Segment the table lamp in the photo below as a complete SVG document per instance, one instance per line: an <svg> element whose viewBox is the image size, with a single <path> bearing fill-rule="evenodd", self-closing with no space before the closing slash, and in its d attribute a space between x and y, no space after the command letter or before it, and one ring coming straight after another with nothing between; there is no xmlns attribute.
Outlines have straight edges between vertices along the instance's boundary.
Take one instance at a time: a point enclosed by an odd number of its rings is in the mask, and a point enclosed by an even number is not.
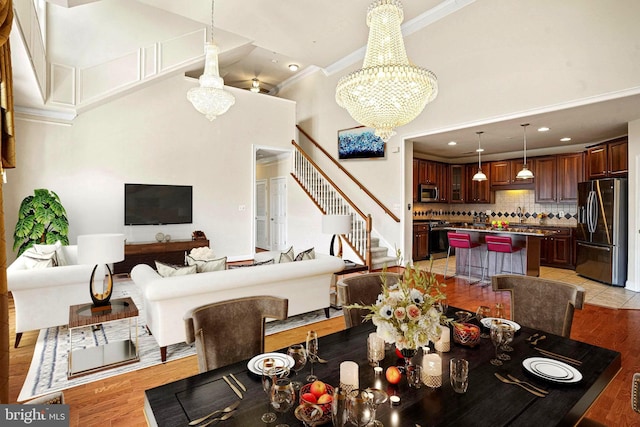
<svg viewBox="0 0 640 427"><path fill-rule="evenodd" d="M334 242L337 234L338 236L338 250L337 257L342 257L342 244L340 235L351 233L351 225L352 219L351 215L324 215L322 218L322 232L325 234L333 234L330 245L330 255L334 256Z"/></svg>
<svg viewBox="0 0 640 427"><path fill-rule="evenodd" d="M89 288L94 307L103 307L107 308L110 306L109 302L113 288L113 282L112 273L108 264L124 260L124 244L125 236L122 234L93 234L91 235L80 235L77 240L78 246L78 264L95 265L90 278ZM96 272L100 265L106 265L107 271L107 275L103 277L101 288L96 286Z"/></svg>

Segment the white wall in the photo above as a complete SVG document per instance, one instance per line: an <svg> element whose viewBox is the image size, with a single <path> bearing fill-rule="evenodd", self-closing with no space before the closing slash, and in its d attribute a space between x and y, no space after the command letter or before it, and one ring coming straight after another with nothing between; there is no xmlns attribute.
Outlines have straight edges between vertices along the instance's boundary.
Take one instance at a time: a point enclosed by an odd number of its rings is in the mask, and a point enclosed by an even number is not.
<svg viewBox="0 0 640 427"><path fill-rule="evenodd" d="M386 159L343 164L386 205L403 213L404 224L400 227L381 214L337 172L330 172L330 176L348 189L347 194L362 202L362 207L373 215L375 228L390 242L404 242L404 254L411 253L410 225L411 211L406 209L412 194L408 185L411 181L410 165L413 152L409 137L449 129L466 127L470 124L561 108L582 103L593 102L606 94L637 92L640 87L640 51L637 47L640 31L635 19L640 13L640 2L633 0L621 0L614 3L595 0L572 0L560 2L549 0L524 0L515 2L497 2L477 1L440 21L405 38L406 51L412 63L432 70L438 76L440 91L438 96L416 120L399 129L386 146L390 149L401 147L399 155L388 150ZM297 101L298 123L331 153L336 153L336 131L357 125L347 113L335 103L335 88L339 78L361 67L362 61L333 75L327 76L320 71L282 90L279 95ZM322 156L312 152L315 161L324 165ZM630 166L634 169L636 160L630 157Z"/></svg>
<svg viewBox="0 0 640 427"><path fill-rule="evenodd" d="M47 188L58 193L67 211L70 224L69 239L74 244L79 234L107 232L124 232L129 241L152 241L158 231L171 235L173 239L189 239L192 231L198 229L205 232L216 254L238 258L251 257L254 251L252 238L254 191L254 144L290 149L295 133L295 102L230 88L236 99L235 105L224 115L211 122L195 110L186 98L186 91L198 83L179 76L165 80L78 116L70 126L66 126L16 119L17 169L7 171L8 182L4 187L4 206L6 222L6 240L12 244L19 203L36 188ZM194 224L166 226L123 226L123 184L127 183L139 183L192 185L194 189ZM294 196L288 208L297 209ZM8 263L16 257L9 251ZM247 209L239 212L239 205L245 205ZM298 191L291 184L290 191Z"/></svg>

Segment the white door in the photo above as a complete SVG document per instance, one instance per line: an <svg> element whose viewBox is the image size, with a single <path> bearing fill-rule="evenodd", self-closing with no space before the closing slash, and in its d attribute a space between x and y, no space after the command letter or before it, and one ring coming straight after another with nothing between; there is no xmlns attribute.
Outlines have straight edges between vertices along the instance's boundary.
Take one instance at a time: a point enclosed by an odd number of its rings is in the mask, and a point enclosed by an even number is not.
<svg viewBox="0 0 640 427"><path fill-rule="evenodd" d="M255 195L256 199L255 201L256 211L255 224L256 236L255 247L268 250L270 249L269 238L269 228L267 218L267 183L265 179L256 181Z"/></svg>
<svg viewBox="0 0 640 427"><path fill-rule="evenodd" d="M271 250L282 250L286 249L287 241L286 216L286 177L270 178L270 222Z"/></svg>

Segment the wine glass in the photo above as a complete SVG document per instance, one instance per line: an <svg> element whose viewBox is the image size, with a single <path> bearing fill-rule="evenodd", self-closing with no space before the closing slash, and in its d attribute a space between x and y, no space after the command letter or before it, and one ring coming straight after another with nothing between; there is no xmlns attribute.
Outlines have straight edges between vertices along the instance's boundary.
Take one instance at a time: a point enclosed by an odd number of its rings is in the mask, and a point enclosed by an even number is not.
<svg viewBox="0 0 640 427"><path fill-rule="evenodd" d="M306 364L307 360L307 356L305 348L302 344L294 344L289 347L287 351L288 355L293 358L294 362L292 369L296 375ZM292 383L296 391L300 389L303 384L299 381L294 381Z"/></svg>
<svg viewBox="0 0 640 427"><path fill-rule="evenodd" d="M291 409L295 403L295 391L289 379L282 378L275 381L271 388L270 399L271 405L276 412L284 413ZM280 423L275 427L288 427L288 425Z"/></svg>
<svg viewBox="0 0 640 427"><path fill-rule="evenodd" d="M318 405L303 401L295 410L294 414L296 418L303 422L305 427L314 427L320 423L326 423L326 420L323 420L323 409Z"/></svg>
<svg viewBox="0 0 640 427"><path fill-rule="evenodd" d="M353 390L348 397L348 416L349 420L358 427L363 427L375 420L375 409L373 402L372 396L367 390Z"/></svg>
<svg viewBox="0 0 640 427"><path fill-rule="evenodd" d="M307 360L311 363L311 367L310 374L306 378L306 382L312 382L317 380L317 376L313 372L314 363L317 358L318 348L318 344L317 333L314 331L308 331L306 339L306 346Z"/></svg>
<svg viewBox="0 0 640 427"><path fill-rule="evenodd" d="M435 304L437 304L437 308L441 313L441 314L446 316L446 314L448 310L448 305L449 307L448 300L445 298L440 300Z"/></svg>
<svg viewBox="0 0 640 427"><path fill-rule="evenodd" d="M500 349L504 352L513 351L513 348L509 344L513 341L515 332L515 328L511 325L502 322L503 336L502 343ZM509 355L505 353L501 353L498 357L502 360L506 361L512 359Z"/></svg>
<svg viewBox="0 0 640 427"><path fill-rule="evenodd" d="M499 302L495 304L495 313L494 317L497 318L504 318L504 307L503 303Z"/></svg>
<svg viewBox="0 0 640 427"><path fill-rule="evenodd" d="M495 348L495 358L491 359L490 363L495 366L500 366L504 364L500 359L499 352L499 348L502 343L503 337L503 330L502 325L498 320L493 320L490 329L490 336L493 344Z"/></svg>
<svg viewBox="0 0 640 427"><path fill-rule="evenodd" d="M263 389L268 396L270 396L272 386L276 377L277 373L277 369L275 364L275 360L271 358L268 358L263 361L262 374L261 378L262 380L262 385ZM261 419L265 424L273 423L277 418L276 414L269 410L261 415Z"/></svg>
<svg viewBox="0 0 640 427"><path fill-rule="evenodd" d="M379 405L384 403L388 401L389 396L386 392L380 389L374 388L369 388L365 390L370 394L370 395L374 413L373 417L373 421L369 426L378 427L383 427L383 423L375 419L375 413Z"/></svg>
<svg viewBox="0 0 640 427"><path fill-rule="evenodd" d="M490 307L484 305L480 305L476 312L476 316L480 324L481 329L481 333L480 338L490 338L490 334L488 332L489 327L487 329L481 321L485 318L491 317L491 311Z"/></svg>

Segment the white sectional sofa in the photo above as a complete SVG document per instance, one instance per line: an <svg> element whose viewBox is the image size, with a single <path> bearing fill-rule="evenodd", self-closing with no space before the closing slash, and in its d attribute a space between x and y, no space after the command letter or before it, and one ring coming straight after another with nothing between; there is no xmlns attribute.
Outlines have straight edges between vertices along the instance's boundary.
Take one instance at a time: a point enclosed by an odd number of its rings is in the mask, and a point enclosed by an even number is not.
<svg viewBox="0 0 640 427"><path fill-rule="evenodd" d="M316 254L315 259L231 269L173 277L162 277L148 265L141 264L134 267L131 272L131 279L141 288L143 297L146 325L160 346L162 362L166 360L167 346L185 341L186 337L183 317L188 310L209 303L250 296L269 295L288 299L288 315L290 316L322 309L328 314L330 303L330 286L333 273L341 271L344 267L343 259L323 254ZM256 261L268 259L275 256L279 256L280 252L257 253Z"/></svg>
<svg viewBox="0 0 640 427"><path fill-rule="evenodd" d="M8 290L12 293L15 305L16 331L16 338L14 346L18 348L22 332L69 324L69 307L73 305L92 302L89 291L89 283L94 265L77 265L77 245L61 246L67 265L54 267L29 269L24 254L18 257L7 269Z"/></svg>

